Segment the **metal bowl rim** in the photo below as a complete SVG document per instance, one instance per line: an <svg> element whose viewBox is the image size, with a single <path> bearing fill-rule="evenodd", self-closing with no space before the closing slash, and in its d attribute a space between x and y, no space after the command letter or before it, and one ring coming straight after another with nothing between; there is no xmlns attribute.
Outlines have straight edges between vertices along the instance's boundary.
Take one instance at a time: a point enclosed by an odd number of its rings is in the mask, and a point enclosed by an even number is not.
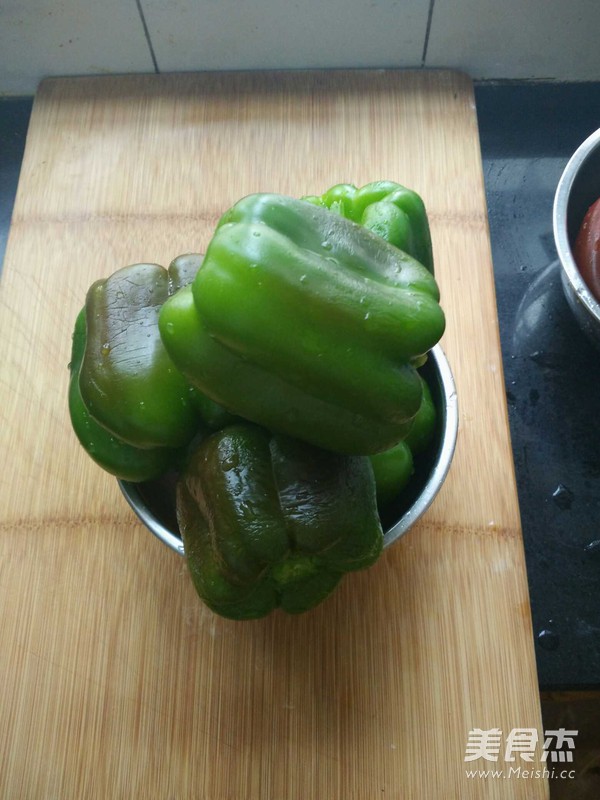
<svg viewBox="0 0 600 800"><path fill-rule="evenodd" d="M431 352L440 376L444 406L444 416L443 433L434 466L428 479L415 501L396 523L385 532L384 539L384 548L395 542L409 530L423 515L433 502L445 480L454 456L458 432L459 419L457 394L454 378L447 358L440 345L436 345Z"/></svg>
<svg viewBox="0 0 600 800"><path fill-rule="evenodd" d="M586 160L600 145L600 128L585 139L569 159L559 180L553 201L553 230L555 243L564 274L577 297L600 325L600 304L591 293L581 275L574 259L567 231L567 211L571 190L575 180Z"/></svg>

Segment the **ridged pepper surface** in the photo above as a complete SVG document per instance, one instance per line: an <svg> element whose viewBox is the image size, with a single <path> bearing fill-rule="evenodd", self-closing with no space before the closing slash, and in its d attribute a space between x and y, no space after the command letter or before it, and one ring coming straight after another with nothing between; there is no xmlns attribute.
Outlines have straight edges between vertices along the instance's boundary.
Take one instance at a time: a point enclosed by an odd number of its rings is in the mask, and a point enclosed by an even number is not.
<svg viewBox="0 0 600 800"><path fill-rule="evenodd" d="M236 423L208 436L193 450L177 486L177 514L187 562L195 588L208 607L220 615L235 619L262 617L278 607L292 614L309 610L331 593L346 572L366 568L375 562L382 551L383 535L377 511L373 473L368 457L340 455L276 434L249 423Z"/></svg>
<svg viewBox="0 0 600 800"><path fill-rule="evenodd" d="M162 339L173 361L193 386L229 411L270 429L333 451L352 454L367 454L387 449L406 436L422 400L422 383L416 368L443 333L445 323L435 278L423 264L361 225L304 200L271 194L250 195L234 205L221 219L193 283L173 295L162 307L159 322Z"/></svg>
<svg viewBox="0 0 600 800"><path fill-rule="evenodd" d="M93 284L88 291L85 306L77 317L73 337L69 389L69 408L72 425L79 440L92 458L104 469L122 479L140 481L156 477L178 461L181 449L195 436L202 424L193 390L172 363L162 343L158 328L158 312L167 297L192 280L201 261L200 256L185 256L175 260L168 271L156 264L137 264L128 266Z"/></svg>
<svg viewBox="0 0 600 800"><path fill-rule="evenodd" d="M430 272L434 272L432 244L428 218L423 200L417 192L392 181L375 181L358 188L352 184L337 184L320 196L309 196L302 198L313 204L323 206L344 217L362 225L387 241L420 261Z"/></svg>

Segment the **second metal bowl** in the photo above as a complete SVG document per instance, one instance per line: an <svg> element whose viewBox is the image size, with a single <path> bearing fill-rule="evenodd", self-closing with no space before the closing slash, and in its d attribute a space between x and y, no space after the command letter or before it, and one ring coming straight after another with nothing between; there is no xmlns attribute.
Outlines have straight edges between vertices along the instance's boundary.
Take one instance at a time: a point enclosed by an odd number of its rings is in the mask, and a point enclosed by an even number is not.
<svg viewBox="0 0 600 800"><path fill-rule="evenodd" d="M573 246L587 210L600 196L600 129L589 136L578 148L567 163L557 187L553 208L553 226L555 242L562 268L561 277L566 298L581 328L596 345L600 347L600 305L591 292L581 276L573 255Z"/></svg>

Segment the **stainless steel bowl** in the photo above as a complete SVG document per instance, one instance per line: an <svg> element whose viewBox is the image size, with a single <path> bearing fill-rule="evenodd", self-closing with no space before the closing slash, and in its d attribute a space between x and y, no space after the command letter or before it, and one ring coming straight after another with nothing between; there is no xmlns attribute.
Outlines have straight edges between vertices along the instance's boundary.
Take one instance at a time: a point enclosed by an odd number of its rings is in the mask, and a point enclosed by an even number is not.
<svg viewBox="0 0 600 800"><path fill-rule="evenodd" d="M415 459L415 472L408 487L403 491L396 504L392 504L382 523L385 531L384 548L389 546L407 532L429 507L441 488L450 467L454 453L458 429L458 405L455 385L449 362L438 344L431 352L430 357L422 372L429 384L438 413L436 436L428 451ZM183 544L178 530L175 512L175 488L177 475L165 475L158 480L141 483L118 481L120 488L129 504L142 522L156 537L173 550L184 555Z"/></svg>
<svg viewBox="0 0 600 800"><path fill-rule="evenodd" d="M565 296L581 328L596 345L600 347L600 305L588 288L581 276L574 259L572 249L587 210L600 196L600 129L589 136L578 148L568 162L559 181L555 195L553 210L553 226L555 243L562 268L561 277Z"/></svg>

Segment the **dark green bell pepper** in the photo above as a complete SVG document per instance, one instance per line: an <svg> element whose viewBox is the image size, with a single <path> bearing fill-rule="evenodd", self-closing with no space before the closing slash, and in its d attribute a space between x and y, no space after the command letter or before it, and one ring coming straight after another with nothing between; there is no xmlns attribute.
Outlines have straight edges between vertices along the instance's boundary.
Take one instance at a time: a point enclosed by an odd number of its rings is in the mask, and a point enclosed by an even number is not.
<svg viewBox="0 0 600 800"><path fill-rule="evenodd" d="M208 607L223 616L237 620L261 617L278 607L289 613L301 613L317 605L336 587L344 573L372 566L382 552L383 534L377 511L373 474L368 457L336 455L245 422L209 435L193 452L177 485L177 514L187 562L195 588Z"/></svg>
<svg viewBox="0 0 600 800"><path fill-rule="evenodd" d="M73 336L69 388L69 408L72 425L79 440L94 461L110 473L122 479L137 482L154 478L178 464L184 456L185 446L194 438L231 422L235 419L223 409L186 382L173 365L164 348L158 328L158 312L166 298L191 283L203 261L200 254L185 254L174 259L167 270L153 264L131 265L115 272L108 279L96 282L88 292L85 306L77 317Z"/></svg>
<svg viewBox="0 0 600 800"><path fill-rule="evenodd" d="M69 387L69 407L72 424L78 439L94 460L107 471L122 479L140 481L156 477L179 462L185 445L205 427L200 410L205 400L178 372L165 350L158 328L158 313L166 297L192 282L203 257L191 254L176 258L167 270L155 264L139 264L128 266L93 284L87 294L85 306L77 317L73 337Z"/></svg>
<svg viewBox="0 0 600 800"><path fill-rule="evenodd" d="M323 206L340 215L364 226L396 247L404 251L420 262L433 273L434 266L431 236L428 218L422 198L414 191L394 182L388 181L376 181L359 188L351 184L339 184L332 187L320 196L308 196L303 199L315 205Z"/></svg>
<svg viewBox="0 0 600 800"><path fill-rule="evenodd" d="M420 262L354 222L301 200L277 195L250 195L239 202L222 217L193 283L171 297L161 309L159 324L162 339L172 359L191 384L232 413L317 446L344 453L365 454L389 448L407 435L422 399L422 383L415 367L441 336L445 325L437 285L431 273Z"/></svg>
<svg viewBox="0 0 600 800"><path fill-rule="evenodd" d="M102 425L118 437L137 447L181 447L191 439L198 425L198 416L191 399L189 385L174 366L163 345L157 325L160 308L169 295L169 275L163 267L155 264L135 264L118 270L107 278L95 282L88 291L86 298L87 343L79 375L79 385L83 400L90 414Z"/></svg>
<svg viewBox="0 0 600 800"><path fill-rule="evenodd" d="M86 315L84 307L77 317L73 334L68 398L70 417L75 434L91 458L103 469L121 479L136 482L152 479L163 473L178 461L181 455L177 449L164 447L140 448L127 443L98 423L90 414L83 400L79 387L79 374L86 346Z"/></svg>
<svg viewBox="0 0 600 800"><path fill-rule="evenodd" d="M172 295L181 288L192 283L203 261L203 255L195 253L186 253L178 256L172 260L167 270L167 292L169 296Z"/></svg>

